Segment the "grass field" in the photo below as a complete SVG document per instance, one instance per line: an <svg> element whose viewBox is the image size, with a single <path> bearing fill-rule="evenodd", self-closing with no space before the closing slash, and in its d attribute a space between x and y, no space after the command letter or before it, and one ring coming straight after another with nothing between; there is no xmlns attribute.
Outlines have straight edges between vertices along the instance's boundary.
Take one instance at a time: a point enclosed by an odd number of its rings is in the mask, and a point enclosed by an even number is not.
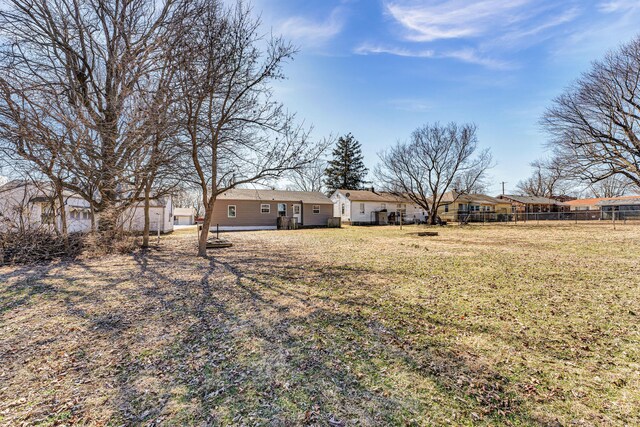
<svg viewBox="0 0 640 427"><path fill-rule="evenodd" d="M640 425L640 226L554 225L480 226L438 228L438 237L418 237L415 226L260 232L228 234L235 246L220 251L210 260L195 258L195 236L186 232L163 238L160 250L51 264L0 268L0 425L133 425L554 425Z"/></svg>

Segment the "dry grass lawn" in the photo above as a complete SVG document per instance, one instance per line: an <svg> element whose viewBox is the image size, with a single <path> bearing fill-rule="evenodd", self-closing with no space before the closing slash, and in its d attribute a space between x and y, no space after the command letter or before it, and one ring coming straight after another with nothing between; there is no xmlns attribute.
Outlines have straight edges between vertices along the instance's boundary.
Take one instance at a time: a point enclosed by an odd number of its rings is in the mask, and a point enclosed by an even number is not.
<svg viewBox="0 0 640 427"><path fill-rule="evenodd" d="M0 268L0 425L332 425L640 425L640 226L620 225L615 232L608 224L542 226L476 226L439 228L439 237L417 237L415 226L261 232L228 234L235 247L214 252L209 260L194 257L196 241L191 233L164 237L160 249L133 255Z"/></svg>

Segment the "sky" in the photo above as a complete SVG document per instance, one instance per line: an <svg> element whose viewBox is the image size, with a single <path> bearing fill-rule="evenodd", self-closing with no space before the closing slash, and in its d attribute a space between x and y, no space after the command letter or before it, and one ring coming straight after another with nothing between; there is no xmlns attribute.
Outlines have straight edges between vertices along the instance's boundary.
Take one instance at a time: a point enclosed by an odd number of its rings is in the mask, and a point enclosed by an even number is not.
<svg viewBox="0 0 640 427"><path fill-rule="evenodd" d="M496 165L489 173L490 194L499 194L504 180L507 193L531 173L529 163L548 154L545 134L538 122L547 107L594 61L640 33L640 0L266 0L253 0L254 13L260 15L265 31L282 35L300 49L298 55L283 68L288 79L275 83L276 97L314 129L315 138L352 133L362 144L366 164L372 171L378 160L378 153L399 141L406 141L414 129L427 123L470 122L478 126L479 146L492 149Z"/></svg>

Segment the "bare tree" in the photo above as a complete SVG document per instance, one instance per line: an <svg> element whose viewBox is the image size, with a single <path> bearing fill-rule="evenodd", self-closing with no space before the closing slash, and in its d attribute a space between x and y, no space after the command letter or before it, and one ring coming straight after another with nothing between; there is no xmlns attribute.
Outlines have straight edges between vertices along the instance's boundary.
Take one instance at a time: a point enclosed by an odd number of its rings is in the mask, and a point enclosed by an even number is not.
<svg viewBox="0 0 640 427"><path fill-rule="evenodd" d="M587 187L587 191L594 197L599 198L610 198L624 196L633 188L633 183L624 177L612 176L592 184Z"/></svg>
<svg viewBox="0 0 640 427"><path fill-rule="evenodd" d="M109 235L115 231L119 214L138 198L145 184L145 174L138 173L146 162L139 160L148 153L150 135L155 129L149 121L147 92L153 90L162 56L175 28L170 24L174 11L182 4L175 0L101 0L89 2L70 0L10 0L0 11L0 26L4 43L0 55L0 134L4 142L16 153L53 180L57 176L65 176L60 185L84 197L99 215L99 227Z"/></svg>
<svg viewBox="0 0 640 427"><path fill-rule="evenodd" d="M186 208L190 208L194 210L196 217L203 217L204 213L204 209L201 191L199 188L180 188L173 193L173 201L175 207Z"/></svg>
<svg viewBox="0 0 640 427"><path fill-rule="evenodd" d="M453 183L464 176L468 187L472 187L477 181L482 179L488 168L492 167L492 157L489 150L477 151L476 125L470 124L460 125L453 123L444 126L437 123L418 128L413 133L409 142L400 143L386 151L379 154L380 162L376 169L377 176L390 190L404 195L428 212L428 224L437 224L437 211L446 192L453 188Z"/></svg>
<svg viewBox="0 0 640 427"><path fill-rule="evenodd" d="M488 187L486 174L482 171L478 170L468 170L457 175L453 182L451 187L455 189L460 193L473 194L481 194L486 193Z"/></svg>
<svg viewBox="0 0 640 427"><path fill-rule="evenodd" d="M292 171L289 175L291 182L291 189L300 191L319 192L323 192L325 188L324 185L324 179L327 162L323 159L319 158L308 165L300 169Z"/></svg>
<svg viewBox="0 0 640 427"><path fill-rule="evenodd" d="M536 160L530 164L533 169L532 175L528 178L517 183L517 189L521 194L525 195L551 198L555 196L566 194L573 191L574 187L574 183L570 176L570 171L567 170L566 163L561 159L557 157L547 159Z"/></svg>
<svg viewBox="0 0 640 427"><path fill-rule="evenodd" d="M186 152L192 164L193 175L191 182L200 187L205 210L203 230L199 240L198 256L205 256L208 234L217 197L221 193L239 185L264 181L282 176L288 171L300 169L318 157L322 149L308 141L308 132L294 121L295 117L286 111L282 105L274 100L271 84L276 80L283 78L282 65L295 54L295 49L280 38L263 38L260 33L260 21L252 17L251 10L241 2L228 9L219 1L201 0L193 3L189 21L182 24L191 30L177 53L180 66L178 77L180 88L182 133Z"/></svg>
<svg viewBox="0 0 640 427"><path fill-rule="evenodd" d="M640 36L607 55L604 59L593 63L591 70L584 74L562 95L555 99L553 106L549 108L542 119L542 123L552 137L550 144L567 162L573 170L573 174L593 183L618 175L624 176L640 187L640 114Z"/></svg>

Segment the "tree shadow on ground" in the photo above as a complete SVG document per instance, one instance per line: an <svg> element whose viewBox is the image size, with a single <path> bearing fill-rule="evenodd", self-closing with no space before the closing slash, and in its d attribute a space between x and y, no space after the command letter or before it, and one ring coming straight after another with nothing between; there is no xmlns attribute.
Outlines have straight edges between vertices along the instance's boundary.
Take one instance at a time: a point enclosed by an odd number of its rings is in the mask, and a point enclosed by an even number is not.
<svg viewBox="0 0 640 427"><path fill-rule="evenodd" d="M347 424L369 425L447 422L424 415L434 406L446 402L461 413L466 422L534 422L511 391L510 380L472 357L466 349L434 342L423 342L417 345L404 337L401 324L395 324L392 316L380 309L379 296L360 295L355 299L344 295L341 285L354 280L353 272L329 269L325 266L306 263L303 271L291 265L296 263L288 256L229 251L210 260L199 282L183 282L191 296L180 309L195 320L162 357L163 363L178 368L170 382L176 381L183 386L180 398L187 409L172 415L174 421L185 422L196 420L214 424L253 423L342 425ZM159 279L163 275L152 267L166 261L156 254L149 254L145 266L146 272ZM416 389L408 381L425 382L423 396L397 389L403 386ZM418 313L421 308L399 301L387 302L383 306L401 306L405 311ZM162 421L165 411L154 411ZM389 375L382 374L380 369L390 369ZM449 421L454 422L456 415L452 413Z"/></svg>
<svg viewBox="0 0 640 427"><path fill-rule="evenodd" d="M513 393L514 383L453 340L431 339L428 331L442 325L423 313L423 307L368 288L368 269L340 269L307 260L299 261L294 252L272 254L268 248L223 250L207 260L178 256L180 249L138 252L131 258L133 263L115 271L91 262L73 262L67 287L43 284L42 278L66 277L64 272L43 272L29 286L34 288L50 286L47 291L58 292L58 301L49 308L76 330L62 330L51 339L72 338L64 350L71 356L57 369L66 373L65 382L52 384L50 377L37 377L62 395L76 384L86 384L85 395L70 406L70 420L89 424L106 421L132 425L184 424L189 425L376 425L544 423L548 420L533 419ZM49 347L27 354L31 358L63 349L63 343L48 342ZM42 415L60 400L45 398L36 403ZM15 354L1 353L0 362L20 363ZM94 278L74 282L73 275ZM16 301L7 303L8 311L17 308ZM456 324L460 334L471 332ZM103 409L102 419L94 412ZM28 269L17 274L29 276ZM16 376L9 378L16 386Z"/></svg>

